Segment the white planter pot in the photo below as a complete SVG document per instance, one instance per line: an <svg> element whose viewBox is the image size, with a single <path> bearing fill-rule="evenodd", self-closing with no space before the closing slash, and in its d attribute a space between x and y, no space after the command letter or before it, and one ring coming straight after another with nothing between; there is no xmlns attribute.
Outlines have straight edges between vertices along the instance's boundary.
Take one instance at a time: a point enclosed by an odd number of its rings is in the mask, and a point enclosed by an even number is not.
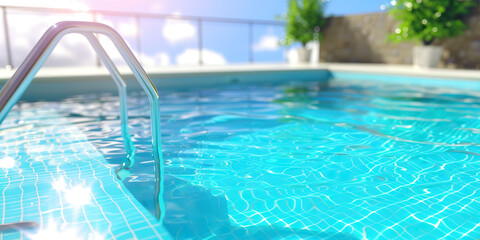
<svg viewBox="0 0 480 240"><path fill-rule="evenodd" d="M307 48L311 50L309 62L313 64L318 63L320 60L320 42L318 41L312 41L307 44Z"/></svg>
<svg viewBox="0 0 480 240"><path fill-rule="evenodd" d="M309 63L310 61L311 54L312 50L305 47L303 47L298 49L297 48L298 59L299 63Z"/></svg>
<svg viewBox="0 0 480 240"><path fill-rule="evenodd" d="M439 46L415 46L413 50L413 63L414 67L423 68L434 68L438 67L439 64L443 53L443 47Z"/></svg>

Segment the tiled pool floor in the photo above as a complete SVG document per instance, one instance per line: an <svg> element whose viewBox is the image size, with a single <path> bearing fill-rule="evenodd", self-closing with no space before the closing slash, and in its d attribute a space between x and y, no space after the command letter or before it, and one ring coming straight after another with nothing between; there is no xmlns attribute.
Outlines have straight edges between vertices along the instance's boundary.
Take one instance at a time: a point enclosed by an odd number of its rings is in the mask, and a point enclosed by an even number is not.
<svg viewBox="0 0 480 240"><path fill-rule="evenodd" d="M42 110L36 111L24 111L12 113L0 127L0 184L0 211L2 224L29 221L38 222L38 227L22 231L14 230L0 232L0 239L19 239L23 238L46 239L171 239L163 227L132 195L116 177L114 170L109 166L105 159L87 139L81 131L60 115L56 118L41 119L46 114L55 116L54 110Z"/></svg>
<svg viewBox="0 0 480 240"><path fill-rule="evenodd" d="M164 227L176 239L389 239L480 239L480 183L478 171L480 164L480 96L477 92L447 88L337 79L327 84L297 82L281 85L236 85L208 89L161 92L162 130L162 149L165 162L165 201L167 209ZM59 234L80 234L81 239L99 236L106 238L157 238L165 232L147 213L151 212L152 167L148 100L141 94L129 95L129 108L131 133L137 148L137 161L122 184L116 180L114 170L124 156L118 113L118 100L114 95L83 95L54 102L28 102L19 105L2 126L0 131L1 189L6 207L1 209L4 222L31 221L42 222L40 229L49 230L50 223ZM15 232L4 233L5 239L18 237Z"/></svg>

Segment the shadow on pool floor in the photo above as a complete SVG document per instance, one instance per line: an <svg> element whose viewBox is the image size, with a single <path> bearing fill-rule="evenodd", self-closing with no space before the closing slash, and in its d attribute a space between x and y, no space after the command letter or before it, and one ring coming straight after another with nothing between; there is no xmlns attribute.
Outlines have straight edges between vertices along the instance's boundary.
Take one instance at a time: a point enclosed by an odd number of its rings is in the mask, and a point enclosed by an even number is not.
<svg viewBox="0 0 480 240"><path fill-rule="evenodd" d="M164 183L165 185L164 198L167 211L164 220L164 225L174 239L203 239L207 238L220 239L283 239L287 238L308 239L335 239L356 240L357 238L351 235L337 232L325 232L313 231L302 229L287 228L277 225L245 227L230 224L226 198L222 196L215 196L211 194L210 190L200 186L190 184L189 182L170 175L166 175ZM153 209L153 197L146 198L145 195L141 197L135 196L149 210ZM152 188L150 182L137 182L135 189L148 189ZM148 191L135 192L134 195L142 194L148 194Z"/></svg>

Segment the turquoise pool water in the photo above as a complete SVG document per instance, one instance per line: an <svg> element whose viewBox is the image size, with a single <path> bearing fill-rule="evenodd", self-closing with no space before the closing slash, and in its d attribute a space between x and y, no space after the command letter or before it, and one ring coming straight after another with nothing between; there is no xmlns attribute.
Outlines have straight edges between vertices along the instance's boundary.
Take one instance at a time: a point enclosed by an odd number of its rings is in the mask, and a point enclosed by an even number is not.
<svg viewBox="0 0 480 240"><path fill-rule="evenodd" d="M9 230L0 232L2 239L39 238L48 234L95 239L167 238L180 239L480 239L480 135L480 94L474 91L438 87L406 85L375 81L333 79L328 82L288 82L280 84L238 84L207 89L161 91L163 153L165 164L165 201L167 209L164 225L160 225L151 214L153 210L153 164L150 139L148 100L141 93L131 93L129 100L132 135L138 149L137 164L128 172L121 172L122 182L114 175L124 158L118 113L118 100L112 95L83 95L52 102L23 102L11 113L0 129L0 183L2 224L33 220L38 226L21 231Z"/></svg>

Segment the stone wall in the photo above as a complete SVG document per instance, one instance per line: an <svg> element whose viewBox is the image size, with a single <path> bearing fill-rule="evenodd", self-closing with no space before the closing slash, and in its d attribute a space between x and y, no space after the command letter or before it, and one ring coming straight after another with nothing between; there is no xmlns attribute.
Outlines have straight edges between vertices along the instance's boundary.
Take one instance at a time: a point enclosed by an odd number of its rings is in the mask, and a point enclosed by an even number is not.
<svg viewBox="0 0 480 240"><path fill-rule="evenodd" d="M372 13L374 14L354 15L330 18L327 25L324 30L325 39L321 42L320 61L325 62L371 63L404 64L412 64L412 49L416 42L404 42L396 43L387 40L387 36L395 30L396 26L396 22L393 17L387 13ZM442 62L440 67L480 69L480 14L476 12L466 20L468 22L469 28L464 35L449 39L434 42L435 45L440 45L444 46L444 50Z"/></svg>

